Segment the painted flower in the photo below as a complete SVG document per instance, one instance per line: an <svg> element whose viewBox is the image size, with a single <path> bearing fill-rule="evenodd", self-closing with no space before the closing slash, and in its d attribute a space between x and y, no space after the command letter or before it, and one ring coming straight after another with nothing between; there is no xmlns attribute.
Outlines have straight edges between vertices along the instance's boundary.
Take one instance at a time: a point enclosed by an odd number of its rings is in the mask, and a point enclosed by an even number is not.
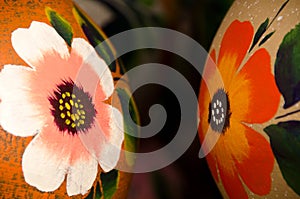
<svg viewBox="0 0 300 199"><path fill-rule="evenodd" d="M210 136L206 144L216 139L216 141L210 152L206 157L213 176L217 182L221 181L229 197L238 199L247 198L247 194L244 188L245 184L252 193L260 195L264 195L270 192L271 184L271 179L270 175L273 169L274 163L274 158L269 143L264 136L253 129L251 125L264 123L271 119L275 114L279 105L280 95L276 87L275 81L271 71L271 61L269 53L262 47L252 54L247 55L253 37L254 31L250 22L242 22L235 20L230 24L223 37L217 58L216 51L212 49L211 58L218 65L214 68L212 62L207 62L205 75L206 75L205 81L202 81L199 98L200 119L199 134L202 142L206 139L206 135ZM222 81L218 78L219 74Z"/></svg>
<svg viewBox="0 0 300 199"><path fill-rule="evenodd" d="M25 180L29 184L42 191L48 192L56 190L66 178L66 186L68 195L85 194L92 186L96 178L99 164L104 172L112 170L119 160L121 147L124 138L123 131L123 122L121 113L106 102L114 88L112 76L106 64L97 54L92 46L82 38L74 38L71 45L70 50L65 42L53 28L47 24L33 21L28 29L17 29L12 34L12 45L16 52L29 66L13 65L5 65L0 74L0 124L8 132L14 135L24 137L36 135L24 151L22 162L22 168Z"/></svg>

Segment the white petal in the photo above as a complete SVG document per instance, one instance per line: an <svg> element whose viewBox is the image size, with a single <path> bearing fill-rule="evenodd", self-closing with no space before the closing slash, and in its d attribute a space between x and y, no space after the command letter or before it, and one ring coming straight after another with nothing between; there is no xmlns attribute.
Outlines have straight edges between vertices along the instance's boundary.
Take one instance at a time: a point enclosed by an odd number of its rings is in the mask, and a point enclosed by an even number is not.
<svg viewBox="0 0 300 199"><path fill-rule="evenodd" d="M76 82L78 79L82 86L86 89L88 88L88 91L92 94L94 94L97 86L98 82L100 83L100 86L103 90L107 99L112 93L114 88L113 79L111 73L111 72L108 67L104 60L99 57L95 50L88 42L83 39L79 38L74 38L72 44L72 52L76 53L77 54L81 57L83 58L83 62L81 66L82 67L91 67L98 77L99 78L95 78L91 77L93 74L86 72L87 70L80 68ZM83 70L83 73L79 72Z"/></svg>
<svg viewBox="0 0 300 199"><path fill-rule="evenodd" d="M91 156L89 157L85 157L81 159L79 159L70 167L67 178L67 192L69 196L80 194L84 195L85 194L90 190L96 178L98 165L98 161Z"/></svg>
<svg viewBox="0 0 300 199"><path fill-rule="evenodd" d="M111 106L106 105L109 110L110 115L108 115L109 119L109 128L104 127L107 125L101 125L101 121L99 122L95 122L95 126L91 128L88 132L79 134L80 138L84 145L87 149L98 161L102 169L106 172L110 171L110 170L114 169L120 157L122 143L124 139L123 126L123 119L121 113L116 109Z"/></svg>
<svg viewBox="0 0 300 199"><path fill-rule="evenodd" d="M69 164L69 155L66 154L61 145L58 145L59 149L55 150L56 152L60 152L63 154L52 153L51 148L47 142L48 141L41 138L39 133L31 142L26 149L23 155L22 162L22 167L25 180L30 185L35 187L41 191L47 192L56 190L61 185L64 180Z"/></svg>
<svg viewBox="0 0 300 199"><path fill-rule="evenodd" d="M41 112L41 107L37 106L35 100L33 96L37 93L33 93L29 85L30 77L34 71L28 67L12 65L5 65L0 74L0 97L1 101L0 106L0 123L3 129L14 135L21 136L30 136L34 135L39 131L40 131L44 124L45 118Z"/></svg>
<svg viewBox="0 0 300 199"><path fill-rule="evenodd" d="M15 50L20 57L29 65L33 68L35 68L38 62L43 59L46 54L57 53L63 58L69 57L69 52L66 44L62 37L61 38L54 28L44 23L33 21L28 29L22 28L15 30L12 34L12 45Z"/></svg>

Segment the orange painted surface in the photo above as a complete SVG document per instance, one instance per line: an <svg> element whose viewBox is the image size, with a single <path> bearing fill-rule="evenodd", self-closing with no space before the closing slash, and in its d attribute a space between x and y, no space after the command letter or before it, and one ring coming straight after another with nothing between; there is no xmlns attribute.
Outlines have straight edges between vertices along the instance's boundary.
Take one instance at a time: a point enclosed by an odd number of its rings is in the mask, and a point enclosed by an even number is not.
<svg viewBox="0 0 300 199"><path fill-rule="evenodd" d="M11 33L18 28L29 28L31 21L38 21L50 24L45 13L45 7L47 6L56 11L69 22L71 23L74 33L74 37L79 37L86 38L80 28L73 15L72 11L73 5L72 1L59 1L45 0L41 1L35 0L17 1L8 0L0 2L1 9L0 12L0 53L0 69L2 69L5 64L27 65L15 52L11 44ZM22 166L22 156L25 149L32 139L32 137L17 137L5 132L0 126L0 198L67 198L66 187L66 181L60 187L60 188L53 192L45 193L39 191L35 188L26 183L23 177ZM122 198L126 195L130 178L129 174L121 173L119 188L114 198ZM115 77L121 77L119 65L113 75ZM72 198L83 198L82 194L77 196L73 196Z"/></svg>

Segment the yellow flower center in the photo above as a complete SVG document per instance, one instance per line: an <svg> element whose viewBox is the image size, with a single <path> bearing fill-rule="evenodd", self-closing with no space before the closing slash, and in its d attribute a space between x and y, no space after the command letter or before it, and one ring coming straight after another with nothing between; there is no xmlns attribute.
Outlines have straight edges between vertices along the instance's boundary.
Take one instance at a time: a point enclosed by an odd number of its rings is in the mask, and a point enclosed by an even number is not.
<svg viewBox="0 0 300 199"><path fill-rule="evenodd" d="M60 131L67 131L73 135L80 131L85 131L91 127L94 121L96 113L92 100L89 94L83 91L83 89L74 84L72 81L63 81L63 83L57 86L57 90L55 91L53 96L49 98L49 100L53 108L51 111L54 118L54 122L55 122Z"/></svg>

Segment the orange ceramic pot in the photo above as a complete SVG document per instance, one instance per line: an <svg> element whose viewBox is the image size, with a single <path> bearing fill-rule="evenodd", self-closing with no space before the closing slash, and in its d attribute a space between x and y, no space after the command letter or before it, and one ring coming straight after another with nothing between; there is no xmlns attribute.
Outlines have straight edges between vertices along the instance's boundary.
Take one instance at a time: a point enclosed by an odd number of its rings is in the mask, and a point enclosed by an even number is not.
<svg viewBox="0 0 300 199"><path fill-rule="evenodd" d="M205 70L206 82L202 81L199 98L200 115L199 135L203 145L208 149L206 158L212 174L225 199L226 198L300 198L300 166L299 162L300 152L299 98L300 32L300 2L296 0L286 0L274 1L270 0L250 1L237 0L233 4L223 21L215 37L210 50L211 59L207 63Z"/></svg>
<svg viewBox="0 0 300 199"><path fill-rule="evenodd" d="M115 80L121 76L119 61L109 65L114 57L113 47L109 44L97 51L93 48L106 38L103 32L76 6L71 1L14 1L6 0L1 2L0 21L0 50L0 125L0 198L126 198L131 175L114 169L122 157L121 149L134 151L134 144L124 134L126 123L122 115L122 104L118 98L126 97L126 92L113 93ZM79 72L83 68L87 74L80 77ZM95 71L102 71L101 78ZM111 105L112 97L117 103ZM123 128L114 128L119 124ZM91 91L89 85L95 89Z"/></svg>

